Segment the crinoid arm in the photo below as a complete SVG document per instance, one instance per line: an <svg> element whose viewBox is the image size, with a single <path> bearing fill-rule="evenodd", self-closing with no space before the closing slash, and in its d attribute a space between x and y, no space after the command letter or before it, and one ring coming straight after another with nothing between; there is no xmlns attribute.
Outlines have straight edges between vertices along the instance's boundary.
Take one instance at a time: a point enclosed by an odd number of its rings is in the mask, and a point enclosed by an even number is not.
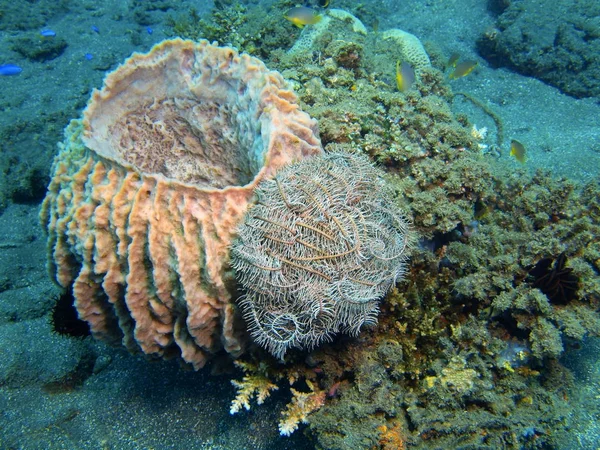
<svg viewBox="0 0 600 450"><path fill-rule="evenodd" d="M285 167L273 178L260 184L257 190L259 201L249 212L232 247L232 259L238 280L247 292L239 303L251 334L256 342L281 359L290 348L310 349L330 339L339 332L357 335L362 326L376 323L379 301L404 272L412 240L409 223L401 211L391 202L381 174L365 157L353 154L333 153L320 157L314 157Z"/></svg>

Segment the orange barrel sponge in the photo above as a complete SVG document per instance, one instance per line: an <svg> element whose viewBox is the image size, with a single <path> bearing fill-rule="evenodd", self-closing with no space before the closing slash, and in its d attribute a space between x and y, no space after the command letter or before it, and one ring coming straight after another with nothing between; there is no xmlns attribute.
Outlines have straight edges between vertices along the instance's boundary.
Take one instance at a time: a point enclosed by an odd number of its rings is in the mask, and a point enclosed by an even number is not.
<svg viewBox="0 0 600 450"><path fill-rule="evenodd" d="M41 212L41 220L48 233L49 272L62 287L72 288L79 317L88 322L95 337L156 357L180 357L197 369L203 366L211 354L223 349L236 356L243 350L244 324L238 320L232 294L236 286L228 252L238 225L254 199L255 187L286 164L322 152L316 122L298 108L295 95L278 72L268 70L261 61L226 47L177 39L158 43L148 54L135 54L105 78L103 89L94 91L81 120L73 120L65 131L65 139L55 160L52 179Z"/></svg>

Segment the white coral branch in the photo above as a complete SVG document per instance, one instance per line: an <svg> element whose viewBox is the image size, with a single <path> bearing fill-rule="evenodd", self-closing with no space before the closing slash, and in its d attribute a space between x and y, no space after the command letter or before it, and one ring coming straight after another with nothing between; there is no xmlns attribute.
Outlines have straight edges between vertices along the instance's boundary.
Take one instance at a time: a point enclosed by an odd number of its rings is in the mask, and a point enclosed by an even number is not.
<svg viewBox="0 0 600 450"><path fill-rule="evenodd" d="M307 416L322 407L324 403L326 395L325 391L315 389L311 382L307 379L307 383L312 392L301 392L291 388L293 396L292 401L288 404L286 408L282 413L283 418L279 424L279 430L281 435L285 436L289 436L297 429L300 422L304 423L308 423Z"/></svg>
<svg viewBox="0 0 600 450"><path fill-rule="evenodd" d="M257 404L261 405L270 394L271 391L278 390L278 386L270 381L266 374L258 373L260 369L250 363L246 363L239 361L235 361L236 365L244 370L246 373L241 382L233 379L231 382L236 388L238 392L235 398L232 402L230 410L230 414L234 414L238 412L243 408L250 411L250 403L253 397L256 397ZM251 372L253 374L247 374Z"/></svg>

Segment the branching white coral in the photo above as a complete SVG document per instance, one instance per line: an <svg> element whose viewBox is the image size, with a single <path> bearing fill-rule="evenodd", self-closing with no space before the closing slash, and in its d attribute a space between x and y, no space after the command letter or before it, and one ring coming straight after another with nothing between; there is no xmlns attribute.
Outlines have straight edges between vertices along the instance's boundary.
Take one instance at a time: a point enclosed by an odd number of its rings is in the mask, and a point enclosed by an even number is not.
<svg viewBox="0 0 600 450"><path fill-rule="evenodd" d="M487 135L488 131L487 127L477 128L478 127L474 124L471 130L471 136L476 139L477 143L478 146L480 150L484 151L488 148L488 144L483 144L482 141L484 141Z"/></svg>
<svg viewBox="0 0 600 450"><path fill-rule="evenodd" d="M292 401L288 404L286 408L282 413L283 417L279 424L280 435L289 436L297 429L300 422L304 423L308 423L307 416L313 412L319 409L323 406L326 396L326 392L315 388L312 382L305 380L311 391L309 392L301 392L291 388L293 396Z"/></svg>
<svg viewBox="0 0 600 450"><path fill-rule="evenodd" d="M253 397L256 397L257 404L263 404L266 398L270 396L270 392L274 390L278 390L278 386L270 381L265 371L261 371L259 367L249 363L238 361L234 361L235 365L243 369L246 373L241 382L236 380L231 381L238 391L236 396L231 405L230 414L234 414L238 412L243 408L250 411L250 403Z"/></svg>

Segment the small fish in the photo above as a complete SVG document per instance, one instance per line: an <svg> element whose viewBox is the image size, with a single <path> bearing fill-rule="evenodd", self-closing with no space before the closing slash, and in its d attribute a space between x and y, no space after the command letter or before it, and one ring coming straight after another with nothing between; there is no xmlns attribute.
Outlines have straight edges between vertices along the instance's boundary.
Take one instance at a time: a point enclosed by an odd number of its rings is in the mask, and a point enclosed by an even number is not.
<svg viewBox="0 0 600 450"><path fill-rule="evenodd" d="M14 64L2 64L4 65L0 65L0 75L3 76L8 76L17 75L21 73L23 69L19 66Z"/></svg>
<svg viewBox="0 0 600 450"><path fill-rule="evenodd" d="M330 3L330 0L319 0L319 5L324 8L328 7Z"/></svg>
<svg viewBox="0 0 600 450"><path fill-rule="evenodd" d="M43 37L49 38L50 37L54 37L56 36L56 32L50 29L44 29L40 31L40 35Z"/></svg>
<svg viewBox="0 0 600 450"><path fill-rule="evenodd" d="M479 200L475 203L474 208L474 218L478 221L484 218L492 211L492 207L481 200Z"/></svg>
<svg viewBox="0 0 600 450"><path fill-rule="evenodd" d="M372 24L373 32L377 33L378 32L379 24L379 20L376 18L375 17Z"/></svg>
<svg viewBox="0 0 600 450"><path fill-rule="evenodd" d="M99 34L100 32L99 28L95 25L92 25L91 28L92 31Z"/></svg>
<svg viewBox="0 0 600 450"><path fill-rule="evenodd" d="M398 59L396 66L396 79L398 90L402 92L409 90L412 86L415 80L415 74L414 70L407 62L403 61L402 64Z"/></svg>
<svg viewBox="0 0 600 450"><path fill-rule="evenodd" d="M457 79L465 76L469 74L474 70L478 63L477 61L471 60L467 60L456 64L453 72L449 76L450 79Z"/></svg>
<svg viewBox="0 0 600 450"><path fill-rule="evenodd" d="M318 23L323 18L314 9L304 6L292 8L286 13L284 17L298 27L302 28L306 25L312 25Z"/></svg>
<svg viewBox="0 0 600 450"><path fill-rule="evenodd" d="M457 67L456 66L460 57L460 54L458 53L453 53L448 60L447 64L446 65L447 68L453 67Z"/></svg>
<svg viewBox="0 0 600 450"><path fill-rule="evenodd" d="M511 145L510 156L513 156L519 162L523 164L526 162L526 150L523 144L522 144L518 141L513 139L512 141L511 139Z"/></svg>
<svg viewBox="0 0 600 450"><path fill-rule="evenodd" d="M93 55L91 53L87 53L84 55L85 59L89 61L93 59Z"/></svg>
<svg viewBox="0 0 600 450"><path fill-rule="evenodd" d="M153 33L153 30L149 25L146 29L147 33L150 35L154 34Z"/></svg>
<svg viewBox="0 0 600 450"><path fill-rule="evenodd" d="M338 393L340 385L341 387L341 383L342 382L338 381L331 386L327 393L327 396L331 398L336 396Z"/></svg>

